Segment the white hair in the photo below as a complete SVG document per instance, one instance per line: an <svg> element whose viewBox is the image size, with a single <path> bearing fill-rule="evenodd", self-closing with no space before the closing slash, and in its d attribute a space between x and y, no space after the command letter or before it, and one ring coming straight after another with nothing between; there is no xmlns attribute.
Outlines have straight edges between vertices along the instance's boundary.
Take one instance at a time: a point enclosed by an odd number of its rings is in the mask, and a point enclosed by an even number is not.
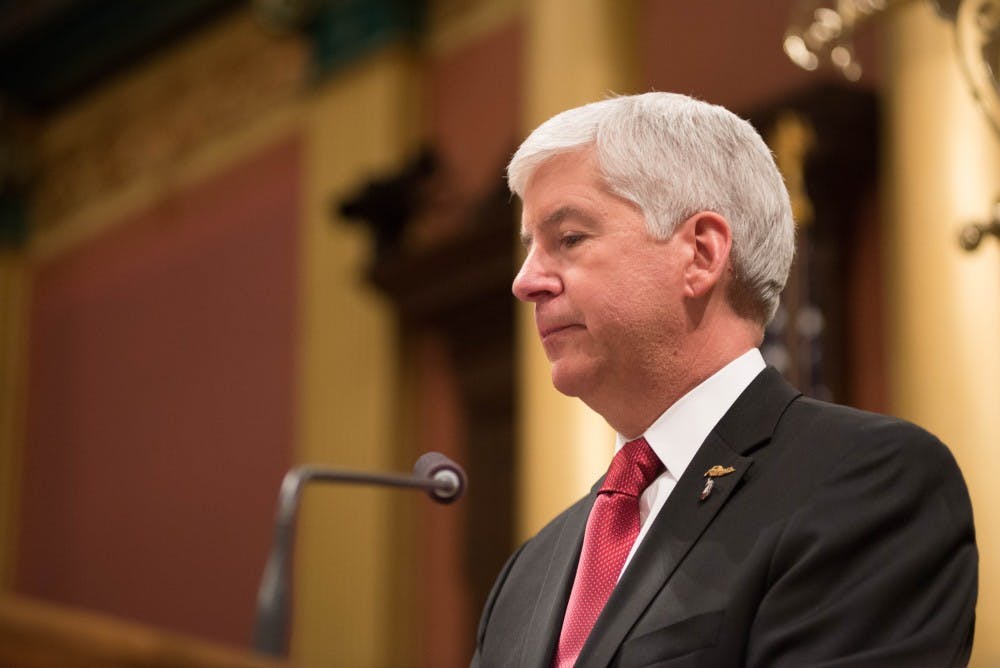
<svg viewBox="0 0 1000 668"><path fill-rule="evenodd" d="M725 108L678 94L657 92L631 96L615 97L562 112L539 126L521 145L507 167L509 188L520 197L537 166L559 154L593 146L603 177L611 191L641 207L650 231L657 238L669 238L679 223L700 211L713 211L729 221L733 237L731 262L735 277L729 299L738 311L765 324L773 317L787 278L795 248L793 219L787 190L767 145L751 125Z"/></svg>

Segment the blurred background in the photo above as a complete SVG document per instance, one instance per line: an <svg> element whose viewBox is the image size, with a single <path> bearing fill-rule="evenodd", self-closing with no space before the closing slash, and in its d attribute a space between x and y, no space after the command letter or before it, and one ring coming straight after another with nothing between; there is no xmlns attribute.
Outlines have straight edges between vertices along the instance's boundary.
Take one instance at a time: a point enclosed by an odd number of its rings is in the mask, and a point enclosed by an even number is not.
<svg viewBox="0 0 1000 668"><path fill-rule="evenodd" d="M670 89L726 106L752 121L770 143L790 188L798 226L798 257L778 316L768 331L764 355L806 393L915 420L950 444L972 492L981 556L981 588L973 666L1000 666L1000 527L991 512L1000 499L1000 243L996 204L1000 191L1000 3L995 0L700 0L280 0L234 1L21 0L0 2L0 645L6 665L273 665L250 651L256 593L270 543L279 484L286 469L307 462L354 469L407 472L421 452L438 449L462 463L471 477L467 497L447 508L413 492L310 486L297 524L289 664L293 666L434 667L467 666L482 604L503 561L518 544L585 490L607 465L614 440L602 420L553 391L528 311L515 307L508 288L519 259L516 203L505 191L504 164L530 128L558 111L612 94Z"/></svg>

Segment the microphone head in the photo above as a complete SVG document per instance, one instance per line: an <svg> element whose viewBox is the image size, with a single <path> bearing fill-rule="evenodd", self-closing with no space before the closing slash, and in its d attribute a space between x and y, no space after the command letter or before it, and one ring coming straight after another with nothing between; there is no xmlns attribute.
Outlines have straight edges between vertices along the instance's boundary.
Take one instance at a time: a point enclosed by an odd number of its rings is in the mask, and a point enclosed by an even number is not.
<svg viewBox="0 0 1000 668"><path fill-rule="evenodd" d="M428 490L428 494L435 502L448 504L455 501L464 493L467 483L467 477L461 466L441 453L435 452L427 452L419 457L414 466L413 472L416 477L431 480L437 484L433 489Z"/></svg>

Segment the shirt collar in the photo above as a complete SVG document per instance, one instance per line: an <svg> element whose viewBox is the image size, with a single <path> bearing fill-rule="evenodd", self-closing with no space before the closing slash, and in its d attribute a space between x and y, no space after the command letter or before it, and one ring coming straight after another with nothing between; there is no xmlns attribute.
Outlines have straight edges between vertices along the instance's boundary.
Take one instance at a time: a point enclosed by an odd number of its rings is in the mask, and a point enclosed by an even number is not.
<svg viewBox="0 0 1000 668"><path fill-rule="evenodd" d="M759 349L753 348L725 366L686 394L669 407L646 431L643 435L655 453L664 464L668 473L676 480L681 477L697 451L711 431L745 389L766 366ZM619 450L628 439L617 433L615 452Z"/></svg>

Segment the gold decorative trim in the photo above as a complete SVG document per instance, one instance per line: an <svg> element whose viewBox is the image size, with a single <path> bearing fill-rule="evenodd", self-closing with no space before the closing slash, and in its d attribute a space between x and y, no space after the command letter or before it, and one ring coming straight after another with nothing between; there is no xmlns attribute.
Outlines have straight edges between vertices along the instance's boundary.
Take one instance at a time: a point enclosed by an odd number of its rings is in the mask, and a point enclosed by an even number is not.
<svg viewBox="0 0 1000 668"><path fill-rule="evenodd" d="M307 46L295 39L270 36L246 13L176 48L139 71L113 83L48 123L42 130L38 148L39 180L33 196L33 229L38 234L60 225L78 210L151 175L163 175L177 170L177 165L203 148L293 99L303 89L308 63Z"/></svg>

